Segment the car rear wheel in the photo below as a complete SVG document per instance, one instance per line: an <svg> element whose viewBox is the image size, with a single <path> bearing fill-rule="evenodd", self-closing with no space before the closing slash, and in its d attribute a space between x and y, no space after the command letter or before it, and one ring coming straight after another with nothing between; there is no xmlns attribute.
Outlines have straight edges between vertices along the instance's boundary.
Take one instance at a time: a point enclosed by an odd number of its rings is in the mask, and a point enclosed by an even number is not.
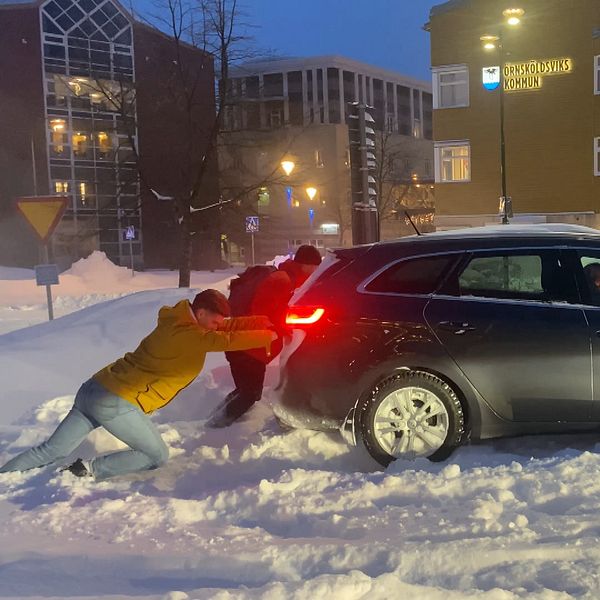
<svg viewBox="0 0 600 600"><path fill-rule="evenodd" d="M376 387L360 407L360 432L365 446L372 457L385 467L397 458L412 459L422 456L434 461L445 460L463 440L465 429L464 415L461 403L453 389L445 382L432 374L416 371L403 371L388 378Z"/></svg>

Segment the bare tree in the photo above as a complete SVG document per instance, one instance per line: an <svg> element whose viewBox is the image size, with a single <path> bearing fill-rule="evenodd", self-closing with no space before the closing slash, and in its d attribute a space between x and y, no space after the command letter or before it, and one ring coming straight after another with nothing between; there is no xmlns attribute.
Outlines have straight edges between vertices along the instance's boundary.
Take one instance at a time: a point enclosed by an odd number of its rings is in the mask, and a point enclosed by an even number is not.
<svg viewBox="0 0 600 600"><path fill-rule="evenodd" d="M377 167L377 184L378 192L377 205L380 223L400 218L404 221L406 213L427 209L433 211L433 197L430 186L419 178L413 163L413 159L399 136L385 131L377 134L376 145Z"/></svg>

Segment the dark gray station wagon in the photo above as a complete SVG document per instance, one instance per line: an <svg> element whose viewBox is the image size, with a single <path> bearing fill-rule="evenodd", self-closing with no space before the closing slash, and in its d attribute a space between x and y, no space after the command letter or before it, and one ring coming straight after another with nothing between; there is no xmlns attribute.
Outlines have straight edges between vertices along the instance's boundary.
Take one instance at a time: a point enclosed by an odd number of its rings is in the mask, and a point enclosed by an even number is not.
<svg viewBox="0 0 600 600"><path fill-rule="evenodd" d="M355 444L359 437L375 460L386 466L393 458L423 456L442 461L465 440L520 434L596 429L600 423L600 232L582 226L558 225L507 225L421 235L377 244L330 251L320 268L293 296L287 318L293 334L281 357L281 379L277 392L277 418L294 428L339 429L346 440Z"/></svg>

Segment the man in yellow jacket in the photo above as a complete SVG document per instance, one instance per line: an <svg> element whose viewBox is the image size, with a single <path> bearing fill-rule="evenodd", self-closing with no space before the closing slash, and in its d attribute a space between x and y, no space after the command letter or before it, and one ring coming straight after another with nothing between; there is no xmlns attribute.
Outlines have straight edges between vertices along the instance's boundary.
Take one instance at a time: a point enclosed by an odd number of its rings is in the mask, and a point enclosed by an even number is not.
<svg viewBox="0 0 600 600"><path fill-rule="evenodd" d="M165 463L168 457L168 449L155 426L147 415L169 403L178 393L196 378L203 368L207 352L218 352L262 347L268 349L277 335L267 328L271 325L266 317L247 317L229 318L230 312L228 301L219 291L209 289L198 294L192 303L184 300L171 307L160 308L157 327L142 340L137 349L104 368L83 384L77 393L72 409L47 441L18 455L0 468L0 473L26 470L51 464L71 454L92 430L101 426L128 445L130 449L98 457L89 461L77 460L67 469L77 476L93 476L98 480L134 472L157 468Z"/></svg>

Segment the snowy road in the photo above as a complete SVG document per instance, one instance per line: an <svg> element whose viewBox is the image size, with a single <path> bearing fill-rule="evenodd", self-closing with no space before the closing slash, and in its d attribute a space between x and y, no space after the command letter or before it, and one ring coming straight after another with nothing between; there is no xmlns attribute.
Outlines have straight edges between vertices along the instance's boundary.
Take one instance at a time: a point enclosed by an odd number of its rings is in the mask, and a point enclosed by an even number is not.
<svg viewBox="0 0 600 600"><path fill-rule="evenodd" d="M492 441L459 449L447 463L434 464L424 460L394 463L383 473L361 448L349 449L337 435L302 431L283 432L276 426L266 397L244 420L225 430L205 430L206 417L232 385L223 357L214 354L200 378L155 418L172 453L168 464L156 472L99 483L44 469L27 473L0 475L0 599L190 599L344 600L401 598L431 600L482 598L486 600L600 598L600 448L597 434ZM157 307L181 297L181 290L163 289L119 297L124 291L114 289L114 299L93 305L54 321L0 335L0 461L47 436L69 408L78 383L105 362L136 345L154 322ZM119 443L105 432L94 432L77 453L86 456L116 448ZM269 374L270 385L277 378L274 367Z"/></svg>

